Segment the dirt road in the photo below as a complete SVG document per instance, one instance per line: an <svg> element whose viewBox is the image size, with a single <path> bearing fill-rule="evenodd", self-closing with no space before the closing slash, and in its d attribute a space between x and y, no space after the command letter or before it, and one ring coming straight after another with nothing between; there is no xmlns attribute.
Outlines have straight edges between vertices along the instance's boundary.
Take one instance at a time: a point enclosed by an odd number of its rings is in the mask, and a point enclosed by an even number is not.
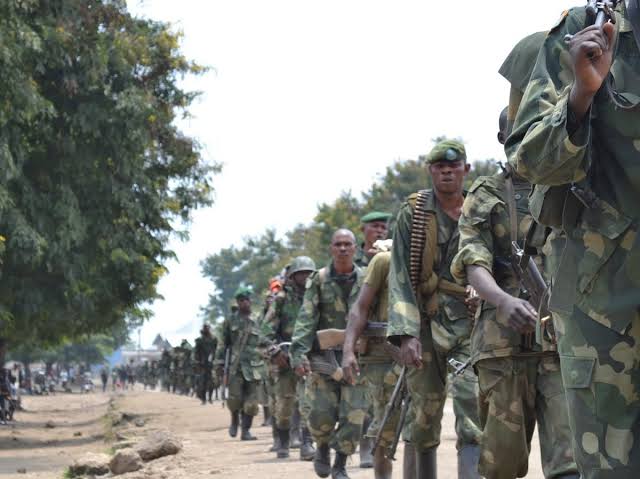
<svg viewBox="0 0 640 479"><path fill-rule="evenodd" d="M238 479L315 478L311 463L297 461L297 451L292 451L292 457L286 461L276 460L275 454L267 452L270 445L270 429L256 426L253 432L259 437L258 441L242 442L227 435L228 413L219 402L202 407L196 399L159 392L138 391L115 395L115 408L129 417L145 419L145 426L137 427L134 421L127 422L113 431L122 437L133 438L144 437L150 430L169 429L183 440L184 450L176 456L169 456L147 464L145 470L120 476L124 479L188 479L195 478ZM59 479L67 466L84 452L107 452L112 444L103 441L106 423L104 417L109 406L109 394L94 393L89 395L67 394L47 397L25 398L25 406L29 412L17 414L18 423L10 427L0 427L0 477L11 479L36 478ZM439 479L457 479L453 411L448 403L445 412L442 440L438 457ZM542 479L537 439L534 439L528 478ZM348 463L348 471L352 479L373 478L372 470L359 469L357 454ZM400 461L397 461L394 478L401 478ZM46 428L47 421L52 421L53 428ZM21 468L26 468L26 474L16 472Z"/></svg>

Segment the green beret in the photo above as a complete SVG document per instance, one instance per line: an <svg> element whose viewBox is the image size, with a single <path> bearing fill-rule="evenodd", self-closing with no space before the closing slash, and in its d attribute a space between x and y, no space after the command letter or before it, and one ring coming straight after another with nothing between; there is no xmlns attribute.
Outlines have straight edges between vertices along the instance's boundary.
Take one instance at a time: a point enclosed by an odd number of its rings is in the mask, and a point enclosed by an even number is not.
<svg viewBox="0 0 640 479"><path fill-rule="evenodd" d="M442 161L448 161L452 162L457 161L466 161L466 151L464 146L461 142L454 140L446 140L436 144L426 158L427 164L433 164Z"/></svg>
<svg viewBox="0 0 640 479"><path fill-rule="evenodd" d="M375 211L367 214L361 217L361 223L366 224L364 223L369 223L379 221L388 222L392 215L389 213Z"/></svg>
<svg viewBox="0 0 640 479"><path fill-rule="evenodd" d="M252 288L249 286L241 286L235 291L234 296L235 299L244 298L250 298L253 293Z"/></svg>

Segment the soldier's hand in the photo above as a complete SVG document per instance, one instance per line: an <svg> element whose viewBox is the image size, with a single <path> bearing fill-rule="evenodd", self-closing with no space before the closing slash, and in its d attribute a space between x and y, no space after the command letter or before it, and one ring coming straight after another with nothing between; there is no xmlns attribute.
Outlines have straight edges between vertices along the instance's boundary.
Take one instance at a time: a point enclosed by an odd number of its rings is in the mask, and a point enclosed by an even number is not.
<svg viewBox="0 0 640 479"><path fill-rule="evenodd" d="M497 311L500 318L506 318L510 326L515 330L521 333L529 333L534 331L537 319L537 313L531 304L524 300L510 296L506 296L504 300L497 305Z"/></svg>
<svg viewBox="0 0 640 479"><path fill-rule="evenodd" d="M344 352L342 360L342 368L344 376L344 381L354 386L356 382L356 378L360 373L359 365L356 358L355 354L352 352Z"/></svg>
<svg viewBox="0 0 640 479"><path fill-rule="evenodd" d="M304 377L308 376L311 372L310 364L306 359L305 361L296 367L294 371L299 377Z"/></svg>
<svg viewBox="0 0 640 479"><path fill-rule="evenodd" d="M575 79L574 85L571 91L569 102L570 107L576 115L577 119L581 119L589 108L593 98L602 85L610 70L612 64L615 40L615 28L613 24L607 22L602 29L593 25L584 29L573 36L569 42L569 52L574 73Z"/></svg>
<svg viewBox="0 0 640 479"><path fill-rule="evenodd" d="M464 303L467 308L469 316L473 318L475 315L480 302L480 298L475 289L471 285L467 285L466 289L467 295L466 300L465 298Z"/></svg>
<svg viewBox="0 0 640 479"><path fill-rule="evenodd" d="M283 351L281 351L275 355L272 359L273 363L277 365L278 367L283 368L283 369L288 367L289 365L289 357L287 353Z"/></svg>
<svg viewBox="0 0 640 479"><path fill-rule="evenodd" d="M400 356L403 366L414 367L421 369L423 364L422 361L422 348L421 343L417 337L407 336L402 339L400 350Z"/></svg>

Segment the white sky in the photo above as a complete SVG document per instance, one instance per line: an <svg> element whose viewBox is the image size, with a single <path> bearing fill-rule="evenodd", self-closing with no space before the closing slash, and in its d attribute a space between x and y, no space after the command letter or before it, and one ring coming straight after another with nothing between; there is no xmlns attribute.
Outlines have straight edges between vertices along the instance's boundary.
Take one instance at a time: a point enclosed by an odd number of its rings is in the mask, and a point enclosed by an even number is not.
<svg viewBox="0 0 640 479"><path fill-rule="evenodd" d="M222 163L225 171L214 179L215 205L194 213L190 242L172 244L180 262L169 264L170 273L160 281L159 291L166 299L153 304L154 317L142 328L142 345L147 346L159 332L174 344L184 337L192 342L201 324L199 307L205 305L214 285L201 276L199 262L209 255L274 226L281 235L297 223L310 223L319 203L332 201L345 189L357 193L366 190L394 159L416 158L430 149L430 139L440 134L464 137L470 159L502 158L502 150L496 139L498 114L508 101L508 84L496 71L515 43L527 34L553 27L564 8L584 3L578 0L497 0L490 2L463 0L452 2L389 0L127 0L133 14L169 22L184 33L182 49L187 57L213 69L205 76L185 81L185 87L204 92L191 111L195 117L182 125L184 131L202 142L205 159Z"/></svg>

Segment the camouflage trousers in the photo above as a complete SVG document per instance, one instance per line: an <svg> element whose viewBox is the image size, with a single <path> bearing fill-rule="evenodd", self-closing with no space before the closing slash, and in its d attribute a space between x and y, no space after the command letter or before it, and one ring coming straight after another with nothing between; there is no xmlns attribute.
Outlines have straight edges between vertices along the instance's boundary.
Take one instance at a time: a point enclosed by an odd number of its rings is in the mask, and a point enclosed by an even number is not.
<svg viewBox="0 0 640 479"><path fill-rule="evenodd" d="M308 427L314 439L319 445L326 444L338 452L349 455L354 453L361 437L364 418L368 408L365 398L365 387L357 385L352 386L339 383L328 377L313 372L308 379L307 388L307 396L309 401L310 411L308 417Z"/></svg>
<svg viewBox="0 0 640 479"><path fill-rule="evenodd" d="M475 366L479 380L479 394L478 403L481 425L483 429L480 446L481 452L478 469L479 473L487 479L513 479L526 476L532 436L537 423L541 452L542 469L546 478L556 478L578 472L573 457L566 401L561 379L559 359L555 356L515 357L481 359Z"/></svg>
<svg viewBox="0 0 640 479"><path fill-rule="evenodd" d="M298 407L297 400L297 393L299 380L296 374L291 368L287 368L278 371L274 376L274 381L273 394L275 402L274 412L277 428L283 430L291 428L291 421L296 407Z"/></svg>
<svg viewBox="0 0 640 479"><path fill-rule="evenodd" d="M386 407L390 400L402 368L394 363L368 364L364 363L361 368L361 376L363 385L366 387L366 395L367 403L373 407L372 420L366 433L367 437L375 438L382 425L383 418ZM380 443L380 447L387 448L392 444L400 416L400 409L396 409L389 418L382 431Z"/></svg>
<svg viewBox="0 0 640 479"><path fill-rule="evenodd" d="M205 399L207 392L213 389L213 383L212 368L203 368L197 379L197 383L198 397L203 400Z"/></svg>
<svg viewBox="0 0 640 479"><path fill-rule="evenodd" d="M239 411L250 416L256 416L259 412L259 389L263 381L250 381L246 380L240 371L239 371L229 377L228 393L227 406L231 412Z"/></svg>
<svg viewBox="0 0 640 479"><path fill-rule="evenodd" d="M301 417L302 425L308 428L308 418L311 411L311 406L309 396L307 390L307 378L303 378L298 380L297 389L297 396L299 401L299 405L298 405Z"/></svg>
<svg viewBox="0 0 640 479"><path fill-rule="evenodd" d="M409 438L418 452L438 446L440 442L441 424L448 386L452 396L457 438L456 446L458 450L465 446L478 444L480 433L477 404L477 379L472 374L466 373L456 377L448 385L448 372L452 370L447 361L452 358L460 362L466 362L470 356L470 320L460 319L456 321L442 320L433 320L423 325L421 329L422 356L423 364L421 369L411 368L407 375L407 384L412 400L410 409L413 420Z"/></svg>
<svg viewBox="0 0 640 479"><path fill-rule="evenodd" d="M555 318L563 382L565 387L576 462L583 479L635 478L640 476L640 311L629 311L631 321L625 332L621 334L594 321L576 307L573 314L565 318L559 316Z"/></svg>

